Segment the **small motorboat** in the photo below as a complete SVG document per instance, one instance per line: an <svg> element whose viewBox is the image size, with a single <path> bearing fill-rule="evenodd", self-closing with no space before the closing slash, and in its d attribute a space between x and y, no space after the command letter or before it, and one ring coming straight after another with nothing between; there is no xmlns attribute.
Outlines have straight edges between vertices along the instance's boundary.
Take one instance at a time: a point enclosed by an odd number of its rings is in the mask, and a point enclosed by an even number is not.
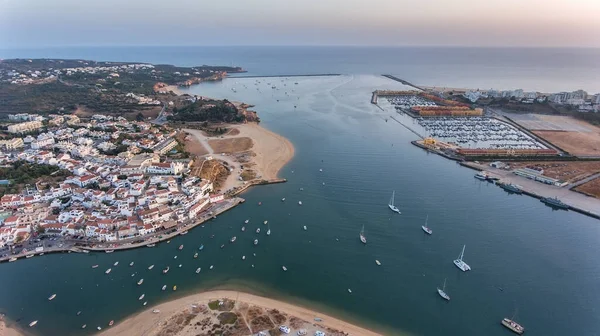
<svg viewBox="0 0 600 336"><path fill-rule="evenodd" d="M375 260L376 264L379 266L381 266L381 262L379 260Z"/></svg>
<svg viewBox="0 0 600 336"><path fill-rule="evenodd" d="M99 265L93 265L90 267L94 269L99 267Z"/></svg>
<svg viewBox="0 0 600 336"><path fill-rule="evenodd" d="M214 266L212 265L208 268L211 270L212 270Z"/></svg>
<svg viewBox="0 0 600 336"><path fill-rule="evenodd" d="M142 279L144 278L140 279L137 283L138 286L142 284L143 284L144 279Z"/></svg>
<svg viewBox="0 0 600 336"><path fill-rule="evenodd" d="M105 273L105 274L109 274L111 272L111 268L110 268L106 270Z"/></svg>
<svg viewBox="0 0 600 336"><path fill-rule="evenodd" d="M200 267L198 268L197 268L195 272L196 272L196 274L200 273L201 269Z"/></svg>
<svg viewBox="0 0 600 336"><path fill-rule="evenodd" d="M165 274L169 271L170 267L169 269L168 265L166 269L163 269L163 274Z"/></svg>
<svg viewBox="0 0 600 336"><path fill-rule="evenodd" d="M269 228L266 233L268 236L271 234L271 230Z"/></svg>
<svg viewBox="0 0 600 336"><path fill-rule="evenodd" d="M257 228L256 232L257 234L260 233L260 228Z"/></svg>
<svg viewBox="0 0 600 336"><path fill-rule="evenodd" d="M105 253L112 253L115 251L112 249L108 250L106 250Z"/></svg>
<svg viewBox="0 0 600 336"><path fill-rule="evenodd" d="M175 254L174 259L177 259L177 255L176 256Z"/></svg>
<svg viewBox="0 0 600 336"><path fill-rule="evenodd" d="M154 265L150 265L148 268L148 270L152 270L154 267Z"/></svg>
<svg viewBox="0 0 600 336"><path fill-rule="evenodd" d="M145 295L146 294L142 294L138 299L140 302L143 298L144 300Z"/></svg>
<svg viewBox="0 0 600 336"><path fill-rule="evenodd" d="M112 265L117 266L118 266L119 262L117 261Z"/></svg>
<svg viewBox="0 0 600 336"><path fill-rule="evenodd" d="M258 202L259 207L261 204L262 206L262 202Z"/></svg>
<svg viewBox="0 0 600 336"><path fill-rule="evenodd" d="M246 224L250 223L249 222L249 219L247 219L243 222Z"/></svg>
<svg viewBox="0 0 600 336"><path fill-rule="evenodd" d="M29 327L31 327L35 326L38 322L38 320L34 320L36 321L33 321L29 323Z"/></svg>
<svg viewBox="0 0 600 336"><path fill-rule="evenodd" d="M85 324L81 326L81 329L84 329L88 326Z"/></svg>
<svg viewBox="0 0 600 336"><path fill-rule="evenodd" d="M134 265L134 262L132 262L128 265L131 267Z"/></svg>
<svg viewBox="0 0 600 336"><path fill-rule="evenodd" d="M268 223L268 221L266 220L262 223L265 225L269 224Z"/></svg>
<svg viewBox="0 0 600 336"><path fill-rule="evenodd" d="M242 260L245 260L246 259L245 254L243 257L242 255Z"/></svg>
<svg viewBox="0 0 600 336"><path fill-rule="evenodd" d="M196 252L193 257L196 258L198 257L198 253Z"/></svg>
<svg viewBox="0 0 600 336"><path fill-rule="evenodd" d="M177 290L177 286L175 284L173 287L173 291L176 291Z"/></svg>
<svg viewBox="0 0 600 336"><path fill-rule="evenodd" d="M285 200L285 197L281 199L282 202L286 201Z"/></svg>
<svg viewBox="0 0 600 336"><path fill-rule="evenodd" d="M108 325L111 326L115 325L114 324L114 320L111 320Z"/></svg>
<svg viewBox="0 0 600 336"><path fill-rule="evenodd" d="M286 266L282 266L283 271L287 271L287 270Z"/></svg>
<svg viewBox="0 0 600 336"><path fill-rule="evenodd" d="M157 245L153 243L151 244L146 245L146 247L151 247L149 248L154 247Z"/></svg>
<svg viewBox="0 0 600 336"><path fill-rule="evenodd" d="M244 225L241 229L242 233L243 232L245 231L245 227Z"/></svg>
<svg viewBox="0 0 600 336"><path fill-rule="evenodd" d="M162 291L165 291L167 287L168 286L164 285L162 287Z"/></svg>
<svg viewBox="0 0 600 336"><path fill-rule="evenodd" d="M303 226L303 230L307 231L307 226Z"/></svg>
<svg viewBox="0 0 600 336"><path fill-rule="evenodd" d="M258 245L259 242L258 239L255 239L254 241L254 245Z"/></svg>
<svg viewBox="0 0 600 336"><path fill-rule="evenodd" d="M199 248L200 252L201 251L204 249L204 245L202 243Z"/></svg>
<svg viewBox="0 0 600 336"><path fill-rule="evenodd" d="M31 258L35 255L31 254L29 255L27 255L26 258Z"/></svg>
<svg viewBox="0 0 600 336"><path fill-rule="evenodd" d="M222 249L226 246L223 244L219 247Z"/></svg>
<svg viewBox="0 0 600 336"><path fill-rule="evenodd" d="M233 236L230 240L231 243L235 242L237 238L236 236Z"/></svg>
<svg viewBox="0 0 600 336"><path fill-rule="evenodd" d="M182 266L182 264L179 264L178 267L181 268Z"/></svg>
<svg viewBox="0 0 600 336"><path fill-rule="evenodd" d="M181 231L180 235L185 235L189 232L187 230L182 232Z"/></svg>
<svg viewBox="0 0 600 336"><path fill-rule="evenodd" d="M300 205L302 205L302 201L298 201L298 205L302 206Z"/></svg>
<svg viewBox="0 0 600 336"><path fill-rule="evenodd" d="M182 250L184 246L185 245L181 245L177 248L180 250Z"/></svg>
<svg viewBox="0 0 600 336"><path fill-rule="evenodd" d="M349 287L347 290L349 293L352 293L352 291Z"/></svg>
<svg viewBox="0 0 600 336"><path fill-rule="evenodd" d="M103 329L99 326L98 325L97 330L101 331L99 330L101 330Z"/></svg>
<svg viewBox="0 0 600 336"><path fill-rule="evenodd" d="M78 316L81 315L82 312L80 311L78 311L76 315Z"/></svg>
<svg viewBox="0 0 600 336"><path fill-rule="evenodd" d="M147 305L147 301L146 300L143 304L143 306L146 306Z"/></svg>

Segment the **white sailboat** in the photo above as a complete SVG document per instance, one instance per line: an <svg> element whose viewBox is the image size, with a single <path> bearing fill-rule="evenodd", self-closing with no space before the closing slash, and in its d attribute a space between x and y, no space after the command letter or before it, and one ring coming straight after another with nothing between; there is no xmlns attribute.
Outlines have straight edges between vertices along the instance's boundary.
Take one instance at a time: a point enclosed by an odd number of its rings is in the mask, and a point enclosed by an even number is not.
<svg viewBox="0 0 600 336"><path fill-rule="evenodd" d="M466 245L464 245L461 253L457 259L453 261L456 266L464 272L471 270L470 266L466 263L463 261L464 253Z"/></svg>
<svg viewBox="0 0 600 336"><path fill-rule="evenodd" d="M449 295L445 292L446 280L445 278L444 282L443 287L441 290L438 286L437 290L439 295L444 299L449 301L450 299Z"/></svg>
<svg viewBox="0 0 600 336"><path fill-rule="evenodd" d="M427 224L428 220L428 215L427 215L425 223L426 224L422 226L422 230L426 233L430 235L432 234L432 230L429 228Z"/></svg>
<svg viewBox="0 0 600 336"><path fill-rule="evenodd" d="M395 193L395 191L393 191L390 201L388 205L390 209L394 212L398 213L399 214L401 213L399 209L394 205Z"/></svg>
<svg viewBox="0 0 600 336"><path fill-rule="evenodd" d="M364 244L368 243L367 242L366 237L364 234L364 223L363 225L359 235L360 241Z"/></svg>

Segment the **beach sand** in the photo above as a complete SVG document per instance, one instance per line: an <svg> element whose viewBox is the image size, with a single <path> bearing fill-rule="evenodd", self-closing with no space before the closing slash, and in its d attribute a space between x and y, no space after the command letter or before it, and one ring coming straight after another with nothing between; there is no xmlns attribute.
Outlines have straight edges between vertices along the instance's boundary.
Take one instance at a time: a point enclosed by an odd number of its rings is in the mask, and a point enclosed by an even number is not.
<svg viewBox="0 0 600 336"><path fill-rule="evenodd" d="M0 336L23 336L24 334L15 329L7 327L5 322L2 320L0 320Z"/></svg>
<svg viewBox="0 0 600 336"><path fill-rule="evenodd" d="M202 131L191 129L184 129L184 131L194 136L215 159L226 161L230 167L233 167L233 172L230 174L222 187L222 191L226 191L243 185L243 182L239 180L240 172L240 166L250 167L256 174L256 179L267 180L276 179L281 168L293 158L295 151L293 145L289 140L282 136L270 131L256 123L248 123L244 124L239 124L227 125L228 129L236 130L225 135L216 137L208 137ZM210 145L208 141L215 140L224 140L231 139L232 141L237 138L249 138L253 141L250 150L250 155L246 155L247 162L239 162L239 154L244 154L245 151L223 155L223 153L216 153Z"/></svg>
<svg viewBox="0 0 600 336"><path fill-rule="evenodd" d="M290 335L295 335L297 330L305 328L310 336L317 330L325 331L327 335L347 335L374 336L380 334L311 310L283 302L241 292L220 290L200 293L188 296L155 306L123 321L98 335L105 336L121 336L142 335L146 336L161 335L177 335L182 336L203 334L209 331L201 329L203 325L212 329L219 313L229 310L238 314L237 324L229 326L232 335L250 335L271 328L278 328L280 324L286 324L292 328ZM208 307L209 301L229 299L233 308L213 310ZM160 313L151 313L155 309L159 309ZM322 320L318 322L314 321L317 317ZM222 324L219 328L225 329Z"/></svg>

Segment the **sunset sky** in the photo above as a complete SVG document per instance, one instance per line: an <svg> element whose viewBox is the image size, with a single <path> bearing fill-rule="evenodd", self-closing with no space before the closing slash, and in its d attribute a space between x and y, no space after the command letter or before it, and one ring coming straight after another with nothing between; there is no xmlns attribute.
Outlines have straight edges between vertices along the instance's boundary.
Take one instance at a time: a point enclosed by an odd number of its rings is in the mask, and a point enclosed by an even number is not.
<svg viewBox="0 0 600 336"><path fill-rule="evenodd" d="M191 0L51 0L0 0L0 48L48 46L145 45L389 45L393 46L436 45L469 46L539 46L600 47L600 0L496 0L478 1L456 0L423 0L419 1L395 0L309 0L293 1L271 0L225 0L213 1Z"/></svg>

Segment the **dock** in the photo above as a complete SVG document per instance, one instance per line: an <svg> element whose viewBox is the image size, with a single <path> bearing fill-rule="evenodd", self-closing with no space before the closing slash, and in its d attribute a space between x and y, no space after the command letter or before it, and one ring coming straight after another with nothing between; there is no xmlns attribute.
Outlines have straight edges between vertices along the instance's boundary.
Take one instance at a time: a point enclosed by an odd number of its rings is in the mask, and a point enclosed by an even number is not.
<svg viewBox="0 0 600 336"><path fill-rule="evenodd" d="M498 182L502 183L519 185L524 194L539 199L550 197L556 197L568 205L570 210L598 219L600 219L600 200L580 193L574 192L565 187L559 187L545 184L528 179L524 177L515 175L510 171L494 168L486 165L463 161L458 164L477 171L486 171L499 178Z"/></svg>

